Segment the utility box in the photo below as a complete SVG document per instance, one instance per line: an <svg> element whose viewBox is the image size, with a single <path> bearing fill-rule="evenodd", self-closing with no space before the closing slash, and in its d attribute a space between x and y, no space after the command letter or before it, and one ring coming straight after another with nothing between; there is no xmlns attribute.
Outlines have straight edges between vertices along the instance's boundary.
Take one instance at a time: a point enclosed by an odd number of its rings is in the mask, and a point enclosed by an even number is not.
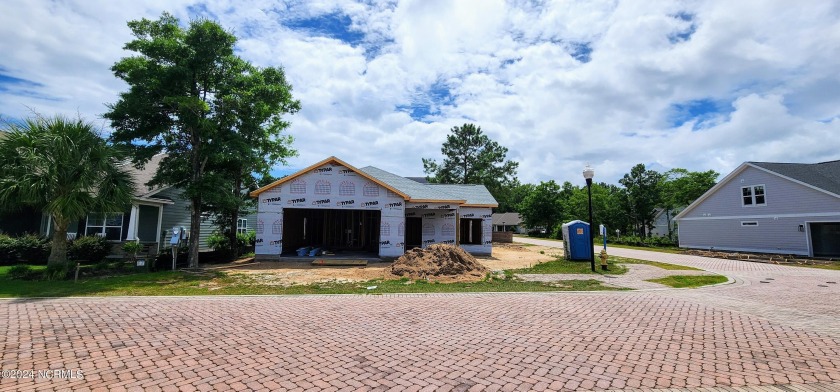
<svg viewBox="0 0 840 392"><path fill-rule="evenodd" d="M566 260L591 260L593 249L590 237L590 225L586 222L575 220L562 225L562 232L564 244L564 252Z"/></svg>

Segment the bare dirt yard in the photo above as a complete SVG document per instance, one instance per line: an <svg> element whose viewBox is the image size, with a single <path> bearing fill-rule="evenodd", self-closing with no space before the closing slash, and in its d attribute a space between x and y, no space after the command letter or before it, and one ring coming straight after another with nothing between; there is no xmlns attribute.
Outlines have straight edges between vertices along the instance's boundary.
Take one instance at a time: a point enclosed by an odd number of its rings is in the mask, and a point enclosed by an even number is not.
<svg viewBox="0 0 840 392"><path fill-rule="evenodd" d="M363 267L312 266L309 262L286 261L274 262L261 262L245 264L221 270L232 275L243 274L262 285L289 286L299 284L308 284L324 282L357 282L394 277L387 272L392 263L384 262L375 262ZM523 268L554 259L552 255L557 249L539 246L522 246L513 244L493 243L492 256L477 257L479 262L492 271Z"/></svg>

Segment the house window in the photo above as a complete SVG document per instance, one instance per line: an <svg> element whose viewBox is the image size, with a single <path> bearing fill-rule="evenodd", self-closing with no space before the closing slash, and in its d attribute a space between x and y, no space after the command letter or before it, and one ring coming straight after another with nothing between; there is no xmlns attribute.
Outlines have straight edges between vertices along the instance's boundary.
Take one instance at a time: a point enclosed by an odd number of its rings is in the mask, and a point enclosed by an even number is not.
<svg viewBox="0 0 840 392"><path fill-rule="evenodd" d="M482 219L461 219L460 224L460 243L463 244L482 245Z"/></svg>
<svg viewBox="0 0 840 392"><path fill-rule="evenodd" d="M107 240L118 241L122 239L123 213L91 213L87 216L86 229L85 234L89 236L95 235L107 238Z"/></svg>
<svg viewBox="0 0 840 392"><path fill-rule="evenodd" d="M237 221L237 225L236 232L244 234L247 233L247 229L248 223L246 218L239 218Z"/></svg>
<svg viewBox="0 0 840 392"><path fill-rule="evenodd" d="M764 185L756 185L752 186L748 186L742 187L742 206L757 206L766 205L765 198L765 190Z"/></svg>
<svg viewBox="0 0 840 392"><path fill-rule="evenodd" d="M741 221L741 226L744 227L753 227L758 226L758 222L756 221Z"/></svg>

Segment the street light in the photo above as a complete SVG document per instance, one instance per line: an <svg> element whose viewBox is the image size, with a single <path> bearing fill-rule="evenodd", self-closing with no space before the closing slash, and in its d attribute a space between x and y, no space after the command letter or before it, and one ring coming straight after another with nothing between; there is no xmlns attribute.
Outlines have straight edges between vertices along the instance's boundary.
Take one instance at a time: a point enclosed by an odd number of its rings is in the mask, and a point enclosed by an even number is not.
<svg viewBox="0 0 840 392"><path fill-rule="evenodd" d="M590 251L590 256L591 268L592 272L595 272L594 245L593 224L593 219L592 202L591 191L592 179L594 176L594 170L588 163L583 171L583 175L586 181L588 192L589 213L589 217Z"/></svg>

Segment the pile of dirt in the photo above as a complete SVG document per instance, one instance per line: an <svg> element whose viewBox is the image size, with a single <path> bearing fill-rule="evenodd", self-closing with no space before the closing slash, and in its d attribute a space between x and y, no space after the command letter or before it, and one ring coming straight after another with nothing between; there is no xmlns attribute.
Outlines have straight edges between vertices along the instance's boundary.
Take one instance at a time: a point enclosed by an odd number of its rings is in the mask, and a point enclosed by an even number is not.
<svg viewBox="0 0 840 392"><path fill-rule="evenodd" d="M423 279L434 281L472 281L481 280L489 271L486 267L479 263L476 258L457 246L442 244L436 244L423 249L417 248L410 250L396 260L388 270L391 275L402 277L407 277L414 280Z"/></svg>

